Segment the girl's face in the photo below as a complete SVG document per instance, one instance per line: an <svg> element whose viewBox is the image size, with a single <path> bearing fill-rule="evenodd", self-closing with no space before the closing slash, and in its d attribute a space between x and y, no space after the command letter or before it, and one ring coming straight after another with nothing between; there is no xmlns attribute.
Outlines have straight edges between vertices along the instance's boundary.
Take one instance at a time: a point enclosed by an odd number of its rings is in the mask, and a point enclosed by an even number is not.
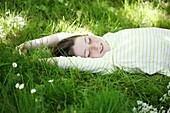
<svg viewBox="0 0 170 113"><path fill-rule="evenodd" d="M83 57L88 58L86 57L94 58L98 58L103 57L106 52L110 51L110 47L107 42L101 39L94 36L82 36L80 37L75 39L74 45L73 46L74 54L77 56Z"/></svg>

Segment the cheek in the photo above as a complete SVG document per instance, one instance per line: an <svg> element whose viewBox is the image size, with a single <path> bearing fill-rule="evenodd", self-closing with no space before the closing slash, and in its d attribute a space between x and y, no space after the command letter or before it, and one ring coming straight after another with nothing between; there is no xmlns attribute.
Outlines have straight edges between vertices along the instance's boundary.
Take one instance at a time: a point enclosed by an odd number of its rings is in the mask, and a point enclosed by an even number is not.
<svg viewBox="0 0 170 113"><path fill-rule="evenodd" d="M97 53L99 52L93 51L92 50L91 55L90 57L95 58L97 58L101 56L101 54Z"/></svg>
<svg viewBox="0 0 170 113"><path fill-rule="evenodd" d="M106 53L99 54L98 52L94 52L90 54L92 55L89 57L94 58L100 58L104 56L105 54Z"/></svg>

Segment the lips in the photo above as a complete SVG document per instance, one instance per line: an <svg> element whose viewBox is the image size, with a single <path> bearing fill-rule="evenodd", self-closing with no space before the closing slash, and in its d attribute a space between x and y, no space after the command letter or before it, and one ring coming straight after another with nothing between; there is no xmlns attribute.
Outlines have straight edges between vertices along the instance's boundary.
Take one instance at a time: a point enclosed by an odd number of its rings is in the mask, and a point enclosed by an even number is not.
<svg viewBox="0 0 170 113"><path fill-rule="evenodd" d="M103 49L103 44L101 42L100 47L100 53L102 53Z"/></svg>

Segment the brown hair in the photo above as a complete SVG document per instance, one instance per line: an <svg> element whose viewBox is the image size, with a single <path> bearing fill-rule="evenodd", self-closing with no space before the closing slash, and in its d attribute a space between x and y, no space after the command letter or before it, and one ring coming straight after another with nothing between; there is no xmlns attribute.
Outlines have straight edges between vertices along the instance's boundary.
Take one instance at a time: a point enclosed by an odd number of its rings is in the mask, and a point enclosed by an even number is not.
<svg viewBox="0 0 170 113"><path fill-rule="evenodd" d="M52 53L53 55L54 56L58 56L56 57L63 56L76 56L74 53L74 51L72 47L73 47L75 39L79 37L83 36L85 35L75 35L73 36L72 36L68 38L64 39L57 43L57 44Z"/></svg>

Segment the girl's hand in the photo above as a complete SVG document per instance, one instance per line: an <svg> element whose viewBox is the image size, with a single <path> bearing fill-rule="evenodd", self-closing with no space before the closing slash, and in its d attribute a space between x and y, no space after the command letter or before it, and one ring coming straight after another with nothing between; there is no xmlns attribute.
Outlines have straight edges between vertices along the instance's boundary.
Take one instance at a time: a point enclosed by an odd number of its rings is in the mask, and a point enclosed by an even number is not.
<svg viewBox="0 0 170 113"><path fill-rule="evenodd" d="M17 45L15 49L19 52L20 56L22 54L26 54L28 52L28 48L27 48L25 43L20 44L18 47Z"/></svg>
<svg viewBox="0 0 170 113"><path fill-rule="evenodd" d="M39 62L43 62L53 65L57 62L57 57L53 57L49 58L46 58L38 59Z"/></svg>

